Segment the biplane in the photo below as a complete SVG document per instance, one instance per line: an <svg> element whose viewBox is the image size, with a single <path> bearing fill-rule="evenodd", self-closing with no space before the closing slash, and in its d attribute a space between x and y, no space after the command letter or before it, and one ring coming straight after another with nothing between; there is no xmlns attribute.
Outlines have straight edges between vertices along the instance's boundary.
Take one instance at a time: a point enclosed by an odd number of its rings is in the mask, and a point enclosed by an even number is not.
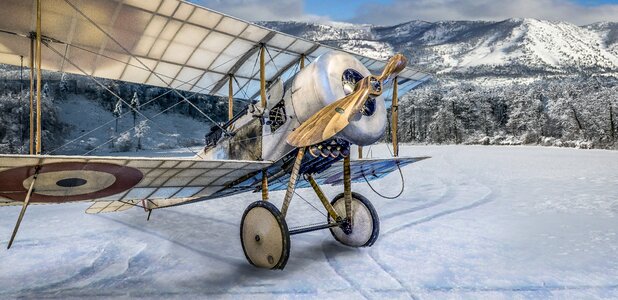
<svg viewBox="0 0 618 300"><path fill-rule="evenodd" d="M240 240L247 260L257 267L283 269L289 257L291 235L328 228L337 241L351 247L370 247L379 235L379 218L370 201L352 190L352 183L379 179L396 170L427 157L399 157L397 147L397 93L408 91L429 79L429 74L409 67L406 57L398 53L388 61L380 61L275 31L187 2L176 0L3 0L0 12L0 63L19 65L25 56L30 62L30 155L0 155L0 204L22 206L8 245L10 249L28 205L85 201L94 202L85 212L92 214L121 211L140 206L150 214L152 210L204 201L240 193L262 193L245 211L240 221ZM206 146L192 158L152 158L50 155L41 152L41 69L83 75L103 87L101 78L168 88L208 118L186 95L202 93L229 98L229 121L223 124L214 122L206 135ZM302 188L312 188L329 216L323 223L290 230L285 222L292 197ZM378 159L351 159L351 147L371 145L381 139L387 130L387 106L392 104L394 157ZM325 185L343 185L343 192L330 201L320 189ZM286 190L281 209L269 201L269 190ZM233 113L233 99L251 101L241 113ZM122 97L108 89L111 95L131 107Z"/></svg>

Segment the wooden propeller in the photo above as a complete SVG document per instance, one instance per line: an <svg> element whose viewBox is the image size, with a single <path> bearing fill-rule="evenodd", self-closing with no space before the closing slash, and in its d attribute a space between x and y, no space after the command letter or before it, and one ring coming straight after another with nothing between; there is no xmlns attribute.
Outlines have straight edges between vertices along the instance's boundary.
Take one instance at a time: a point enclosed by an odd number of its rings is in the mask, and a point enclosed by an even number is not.
<svg viewBox="0 0 618 300"><path fill-rule="evenodd" d="M312 116L287 136L287 143L296 147L303 147L313 145L329 139L347 127L353 116L360 113L369 97L376 97L381 95L383 83L389 81L394 78L404 69L407 64L407 59L401 54L395 54L389 61L379 77L369 75L358 82L353 92L345 97L336 101L325 107Z"/></svg>

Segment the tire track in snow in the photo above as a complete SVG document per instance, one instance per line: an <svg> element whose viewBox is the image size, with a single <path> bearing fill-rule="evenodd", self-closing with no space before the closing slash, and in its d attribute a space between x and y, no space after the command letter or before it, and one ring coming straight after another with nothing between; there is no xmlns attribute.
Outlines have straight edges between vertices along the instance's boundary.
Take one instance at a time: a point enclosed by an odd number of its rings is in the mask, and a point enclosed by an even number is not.
<svg viewBox="0 0 618 300"><path fill-rule="evenodd" d="M48 284L22 290L20 290L20 293L34 293L41 292L52 293L64 290L63 287L70 285L73 286L77 283L88 280L100 272L113 265L117 256L121 253L120 249L114 245L107 244L97 254L97 255L88 266L83 267L75 274L62 280Z"/></svg>
<svg viewBox="0 0 618 300"><path fill-rule="evenodd" d="M123 225L130 229L147 234L154 237L161 239L203 256L219 260L220 261L228 263L233 264L244 262L244 260L237 257L227 256L223 254L217 253L211 251L207 251L184 243L174 239L171 239L161 234L154 231L144 229L133 224L128 223L105 216L100 217L110 220L109 221L118 223Z"/></svg>
<svg viewBox="0 0 618 300"><path fill-rule="evenodd" d="M361 285L357 283L342 272L340 266L335 262L334 258L329 255L326 247L333 244L329 242L322 242L322 251L330 268L351 287L357 291L366 299L371 299L370 295L367 292Z"/></svg>
<svg viewBox="0 0 618 300"><path fill-rule="evenodd" d="M477 200L469 204L450 209L446 209L425 217L401 224L390 228L381 234L381 239L385 238L389 235L410 227L429 222L438 218L478 207L492 201L491 195L493 194L493 190L486 185L479 182L472 176L465 176L466 179L472 179L480 187L487 189L487 192ZM461 191L452 187L456 181L447 180L438 175L437 179L444 184L447 190L438 200L429 204L402 211L401 213L393 213L389 219L393 219L395 217L408 215L421 210L430 208L450 202L451 199L457 199L457 195L461 195ZM368 257L387 274L397 282L402 288L408 292L411 297L416 298L412 292L411 288L407 286L406 282L400 279L388 265L380 261L377 251L378 248L373 248L368 251ZM446 158L441 157L448 166L452 168L452 164Z"/></svg>
<svg viewBox="0 0 618 300"><path fill-rule="evenodd" d="M437 218L475 208L488 203L492 201L490 197L494 192L490 190L479 200L467 205L460 207L452 209L448 209L432 215L398 226L393 227L385 232L384 235L391 234L410 227L424 223L429 222Z"/></svg>
<svg viewBox="0 0 618 300"><path fill-rule="evenodd" d="M435 214L407 223L391 228L382 234L381 238L385 238L386 236L404 229L417 225L428 222L440 217L471 209L485 204L491 201L490 195L492 195L491 190L480 199L468 205L452 209L445 210ZM397 276L396 277L395 271L386 264L380 261L376 254L377 248L373 248L368 251L368 257L387 274L397 282L398 282L402 289L406 290L411 297L415 299L419 299L413 293L411 288L407 286L407 284Z"/></svg>

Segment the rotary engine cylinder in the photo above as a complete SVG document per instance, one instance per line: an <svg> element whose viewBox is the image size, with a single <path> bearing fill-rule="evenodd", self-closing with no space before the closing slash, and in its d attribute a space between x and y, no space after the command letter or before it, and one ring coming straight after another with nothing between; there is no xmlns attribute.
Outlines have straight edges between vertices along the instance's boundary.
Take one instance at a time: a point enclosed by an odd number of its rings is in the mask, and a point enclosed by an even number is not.
<svg viewBox="0 0 618 300"><path fill-rule="evenodd" d="M344 97L352 92L357 81L371 74L363 64L351 55L335 51L322 55L295 76L291 86L286 92L291 92L291 102L296 116L301 124L324 107ZM369 145L379 140L384 133L387 123L386 110L383 95L372 99L368 100L363 112L353 117L348 126L336 136L358 145Z"/></svg>

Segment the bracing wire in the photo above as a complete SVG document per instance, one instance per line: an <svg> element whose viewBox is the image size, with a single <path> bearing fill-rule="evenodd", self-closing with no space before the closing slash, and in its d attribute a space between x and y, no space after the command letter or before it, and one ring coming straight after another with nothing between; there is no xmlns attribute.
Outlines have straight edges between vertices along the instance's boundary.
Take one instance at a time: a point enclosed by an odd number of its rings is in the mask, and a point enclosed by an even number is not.
<svg viewBox="0 0 618 300"><path fill-rule="evenodd" d="M270 52L268 48L269 47L265 47L267 53L270 59L270 60L275 68L278 73L279 71L279 69L276 64L273 57Z"/></svg>
<svg viewBox="0 0 618 300"><path fill-rule="evenodd" d="M246 98L248 98L248 96L246 92L244 87L240 89L240 90L245 97ZM235 81L233 82L237 82L236 83L240 88L240 84L237 79L236 77L237 76L231 75L233 80Z"/></svg>
<svg viewBox="0 0 618 300"><path fill-rule="evenodd" d="M396 162L396 165L398 169L400 175L401 183L401 188L399 192L399 193L394 196L388 196L384 195L379 192L372 186L367 178L366 178L364 170L360 169L363 177L367 184L374 193L383 198L392 200L397 198L403 194L405 187L405 180L400 166L398 162ZM388 144L386 144L387 148L391 154L393 157L393 153Z"/></svg>
<svg viewBox="0 0 618 300"><path fill-rule="evenodd" d="M64 144L47 153L51 154L57 151L94 132L115 121L117 118L114 118L103 124L87 132ZM168 94L173 92L173 89L169 89L169 90L162 94L150 100L145 103L137 107L141 108ZM199 90L190 95L187 99L193 98L200 93L213 87L216 83L213 83L206 87L199 87L198 85ZM201 74L196 76L188 81L179 81L183 84L179 86L191 84L190 82L202 76ZM241 55L223 62L216 67L218 67L227 63L239 57ZM86 51L94 53L92 51L85 49L72 45L69 46ZM142 68L129 63L127 63L117 60L117 61L127 65L133 66L137 68ZM133 111L128 111L117 117L120 118L132 112ZM63 57L63 65L67 58L65 50L65 54ZM51 48L48 44L47 46Z"/></svg>
<svg viewBox="0 0 618 300"><path fill-rule="evenodd" d="M179 92L163 79L160 75L156 73L137 57L119 42L110 34L106 31L72 3L68 0L63 0L78 13L87 20L94 26L111 40L130 56L133 58L146 68L149 72L160 80L164 83L186 102L215 125L220 128L223 132L227 134L227 130L222 127L219 123L215 121Z"/></svg>
<svg viewBox="0 0 618 300"><path fill-rule="evenodd" d="M322 211L312 204L301 195L297 192L296 191L296 187L293 192L296 195L315 210L325 217L329 217L327 215L322 212ZM281 184L285 185L285 182L282 181L281 178L275 178L275 181L279 182ZM267 177L269 176L268 169L265 170Z"/></svg>
<svg viewBox="0 0 618 300"><path fill-rule="evenodd" d="M151 119L135 108L131 106L128 102L118 95L95 78L73 62L73 61L67 58L66 61L85 75L87 76L97 84L106 90L115 97L122 102L128 107L131 107L133 111L152 123L154 125L160 130L165 133L170 133L161 127L155 122ZM62 54L52 47L51 47L45 42L44 44L50 49L58 55L62 57ZM199 156L199 154L188 147L185 147L197 156ZM86 153L90 153L90 151Z"/></svg>
<svg viewBox="0 0 618 300"><path fill-rule="evenodd" d="M59 150L92 133L96 131L113 122L117 119L120 119L133 111L129 110L118 117L116 117L89 131L79 136L74 139L69 141L47 153L47 154L51 154ZM138 106L138 110L145 106L149 104L170 93L171 93L171 90L169 90L164 93Z"/></svg>
<svg viewBox="0 0 618 300"><path fill-rule="evenodd" d="M87 155L93 152L103 146L113 141L114 139L115 138L111 138L109 139L103 143L84 153L84 155ZM158 116L178 105L183 102L177 102L177 103L154 115L153 118ZM130 131L134 129L136 127L132 127L128 129L121 132L120 134L123 134ZM193 153L197 155L197 153L193 151L188 147L185 147Z"/></svg>

